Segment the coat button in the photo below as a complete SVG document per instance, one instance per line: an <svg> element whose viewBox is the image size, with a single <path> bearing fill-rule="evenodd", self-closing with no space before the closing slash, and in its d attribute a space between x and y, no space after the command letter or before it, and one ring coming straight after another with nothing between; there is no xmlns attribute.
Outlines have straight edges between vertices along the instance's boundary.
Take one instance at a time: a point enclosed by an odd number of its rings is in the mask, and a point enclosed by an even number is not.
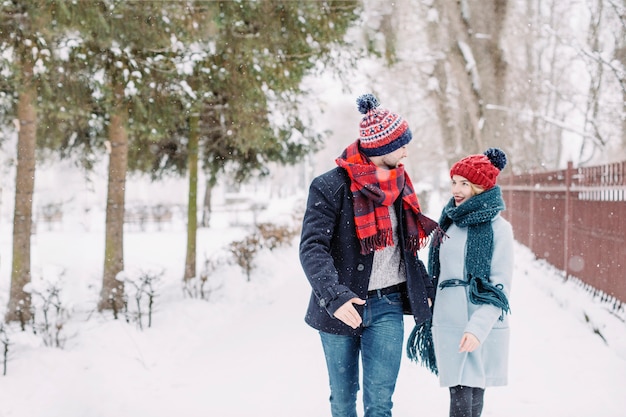
<svg viewBox="0 0 626 417"><path fill-rule="evenodd" d="M357 271L359 271L359 272L364 270L365 268L365 266L364 265L360 263L360 264L357 265Z"/></svg>
<svg viewBox="0 0 626 417"><path fill-rule="evenodd" d="M326 303L326 300L322 298L323 299L319 299L319 306L321 307L325 307Z"/></svg>

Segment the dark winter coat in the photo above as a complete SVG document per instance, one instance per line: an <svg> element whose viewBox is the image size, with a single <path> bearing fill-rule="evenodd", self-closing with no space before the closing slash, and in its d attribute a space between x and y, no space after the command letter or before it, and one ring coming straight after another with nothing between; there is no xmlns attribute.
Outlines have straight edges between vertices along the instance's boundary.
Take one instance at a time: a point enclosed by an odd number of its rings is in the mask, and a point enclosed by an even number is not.
<svg viewBox="0 0 626 417"><path fill-rule="evenodd" d="M356 297L366 299L373 260L374 252L363 255L360 251L360 244L356 235L351 187L351 182L345 170L338 167L319 176L312 181L303 222L300 246L300 259L304 272L310 283L312 291L305 321L315 329L333 334L350 335L360 335L361 328L353 329L334 317L335 311L349 300ZM405 250L406 227L400 198L394 204L398 221L398 229L399 242L394 243L401 246L407 278L407 292L405 296L404 310L406 314L412 314L417 325L431 318L427 297L434 298L435 288L421 260ZM363 306L354 305L362 316Z"/></svg>

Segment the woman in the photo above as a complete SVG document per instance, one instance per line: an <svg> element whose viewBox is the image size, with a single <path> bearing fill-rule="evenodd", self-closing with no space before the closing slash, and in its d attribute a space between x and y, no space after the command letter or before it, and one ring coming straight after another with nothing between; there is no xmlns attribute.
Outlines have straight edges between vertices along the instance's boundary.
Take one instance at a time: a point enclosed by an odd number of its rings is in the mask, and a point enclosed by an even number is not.
<svg viewBox="0 0 626 417"><path fill-rule="evenodd" d="M504 152L496 148L490 148L483 154L465 157L453 165L450 172L452 197L443 210L439 223L446 234L443 239L431 246L429 257L429 271L438 284L433 314L432 331L436 362L441 386L450 388L450 417L478 417L482 414L484 389L489 386L507 385L509 343L508 300L513 270L513 235L511 225L499 214L505 207L500 189L496 184L496 178L507 162Z"/></svg>

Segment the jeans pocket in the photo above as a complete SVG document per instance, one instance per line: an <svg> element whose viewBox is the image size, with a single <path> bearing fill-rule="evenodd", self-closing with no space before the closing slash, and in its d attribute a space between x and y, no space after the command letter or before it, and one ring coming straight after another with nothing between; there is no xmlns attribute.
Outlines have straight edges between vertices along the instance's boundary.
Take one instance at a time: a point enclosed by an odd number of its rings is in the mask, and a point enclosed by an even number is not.
<svg viewBox="0 0 626 417"><path fill-rule="evenodd" d="M399 292L395 293L389 294L383 296L382 298L390 305L403 305L402 294Z"/></svg>

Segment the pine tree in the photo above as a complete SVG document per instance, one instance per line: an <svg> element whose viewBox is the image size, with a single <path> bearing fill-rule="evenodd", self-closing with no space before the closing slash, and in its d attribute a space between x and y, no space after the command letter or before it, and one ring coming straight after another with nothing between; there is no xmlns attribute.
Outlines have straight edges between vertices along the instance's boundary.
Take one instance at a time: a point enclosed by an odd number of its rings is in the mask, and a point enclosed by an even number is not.
<svg viewBox="0 0 626 417"><path fill-rule="evenodd" d="M355 1L322 2L292 1L192 2L130 2L115 0L95 2L80 0L75 2L53 2L54 7L43 8L54 23L53 55L61 57L54 70L57 76L45 89L56 100L41 103L45 110L40 114L46 133L38 136L39 145L63 157L71 158L88 169L106 154L109 158L104 267L99 308L119 311L123 305L124 286L116 277L124 268L123 243L126 177L129 171L149 172L155 180L165 175L180 174L189 171L188 243L185 278L195 275L195 251L197 183L197 168L200 163L213 184L225 174L233 181L242 181L253 175L266 173L268 161L295 162L316 144L317 139L298 118L301 79L341 40L347 28L357 18ZM283 115L280 123L271 123L271 114L278 111ZM295 129L307 140L295 142L290 139Z"/></svg>
<svg viewBox="0 0 626 417"><path fill-rule="evenodd" d="M178 22L177 39L181 41L180 50L170 52L169 59L187 63L187 73L179 73L180 79L172 78L170 87L164 89L172 101L176 101L174 92L178 92L185 125L175 129L185 135L173 135L168 149L176 151L157 153L153 167L158 170L182 169L181 161L185 158L189 176L187 251L184 275L185 281L195 276L196 257L195 252L197 220L197 167L199 154L211 189L221 175L229 176L232 182L241 182L252 176L266 173L269 161L292 163L306 155L319 141L298 117L298 100L302 93L300 84L304 76L335 49L342 45L345 32L357 17L356 10L357 2L248 1L244 2L205 2L189 3L187 8L178 11L170 10L169 20ZM282 120L278 125L271 122L271 112L281 110ZM304 139L297 142L290 139L294 130L298 130ZM190 90L178 88L183 80ZM152 171L157 177L163 173Z"/></svg>
<svg viewBox="0 0 626 417"><path fill-rule="evenodd" d="M2 82L2 92L8 100L2 100L6 105L0 113L3 117L5 125L9 125L9 120L15 117L17 121L17 159L13 229L13 252L11 274L11 287L5 321L21 321L22 327L31 317L31 296L24 288L31 280L31 239L33 220L33 197L35 181L37 135L40 128L39 113L44 102L51 100L50 85L56 82L55 72L50 69L54 67L54 57L48 46L53 42L55 30L53 15L56 5L41 1L15 1L0 3L0 49L7 58L3 64L8 75Z"/></svg>
<svg viewBox="0 0 626 417"><path fill-rule="evenodd" d="M124 305L124 285L117 277L124 269L124 224L126 179L130 169L146 169L152 159L149 144L168 144L167 137L173 133L181 113L178 102L165 101L172 97L167 92L172 74L172 39L177 32L177 19L169 20L170 11L184 7L185 2L130 2L113 0L100 2L83 1L67 4L68 27L76 31L78 38L69 49L66 69L78 82L67 81L78 91L84 90L83 98L91 112L88 123L75 121L80 111L73 110L67 117L66 124L85 129L78 135L74 135L72 142L66 140L66 144L73 149L80 147L96 154L106 149L109 158L106 210L105 245L102 285L98 306L99 310L110 309L116 314ZM160 150L166 146L157 146Z"/></svg>

